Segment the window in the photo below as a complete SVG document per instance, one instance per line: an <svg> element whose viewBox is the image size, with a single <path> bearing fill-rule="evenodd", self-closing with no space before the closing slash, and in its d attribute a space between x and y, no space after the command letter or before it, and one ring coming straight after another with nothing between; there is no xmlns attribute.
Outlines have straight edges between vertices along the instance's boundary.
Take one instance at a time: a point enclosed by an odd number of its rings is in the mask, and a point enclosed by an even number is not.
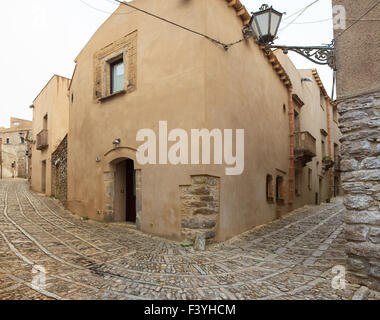
<svg viewBox="0 0 380 320"><path fill-rule="evenodd" d="M282 203L284 202L283 187L283 181L284 181L283 177L279 176L277 176L276 179L276 200L278 203Z"/></svg>
<svg viewBox="0 0 380 320"><path fill-rule="evenodd" d="M334 159L336 160L334 160L336 164L339 162L339 145L335 143L334 144Z"/></svg>
<svg viewBox="0 0 380 320"><path fill-rule="evenodd" d="M48 115L46 114L43 119L43 130L48 130Z"/></svg>
<svg viewBox="0 0 380 320"><path fill-rule="evenodd" d="M25 140L22 136L21 138L21 144L24 144L25 142Z"/></svg>
<svg viewBox="0 0 380 320"><path fill-rule="evenodd" d="M302 171L298 169L296 169L295 172L295 192L297 196L301 195L301 191L302 185L301 187L302 177Z"/></svg>
<svg viewBox="0 0 380 320"><path fill-rule="evenodd" d="M322 137L321 144L322 160L326 155L326 150L325 143L325 139L326 138Z"/></svg>
<svg viewBox="0 0 380 320"><path fill-rule="evenodd" d="M10 144L10 139L8 138L6 138L6 144Z"/></svg>
<svg viewBox="0 0 380 320"><path fill-rule="evenodd" d="M120 59L110 64L111 76L111 94L119 92L123 90L124 88L124 64L123 59Z"/></svg>
<svg viewBox="0 0 380 320"><path fill-rule="evenodd" d="M294 111L294 130L295 132L299 132L301 131L300 116L298 112L296 111Z"/></svg>
<svg viewBox="0 0 380 320"><path fill-rule="evenodd" d="M272 202L274 201L273 188L273 179L272 175L267 175L266 180L266 197L268 202Z"/></svg>
<svg viewBox="0 0 380 320"><path fill-rule="evenodd" d="M309 168L308 171L308 189L311 190L312 188L312 169Z"/></svg>
<svg viewBox="0 0 380 320"><path fill-rule="evenodd" d="M320 105L323 110L325 110L324 106L326 101L324 96L321 91L320 96Z"/></svg>
<svg viewBox="0 0 380 320"><path fill-rule="evenodd" d="M338 123L338 112L336 107L333 107L333 121L337 123Z"/></svg>

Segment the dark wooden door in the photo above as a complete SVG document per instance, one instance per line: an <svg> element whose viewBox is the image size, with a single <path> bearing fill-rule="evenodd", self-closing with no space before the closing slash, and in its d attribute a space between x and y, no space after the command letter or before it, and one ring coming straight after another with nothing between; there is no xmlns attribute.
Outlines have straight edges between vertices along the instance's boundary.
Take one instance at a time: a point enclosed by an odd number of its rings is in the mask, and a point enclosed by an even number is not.
<svg viewBox="0 0 380 320"><path fill-rule="evenodd" d="M127 160L126 163L126 172L127 170L126 179L127 179L126 184L126 221L135 223L136 221L136 190L135 175L134 164L133 160Z"/></svg>

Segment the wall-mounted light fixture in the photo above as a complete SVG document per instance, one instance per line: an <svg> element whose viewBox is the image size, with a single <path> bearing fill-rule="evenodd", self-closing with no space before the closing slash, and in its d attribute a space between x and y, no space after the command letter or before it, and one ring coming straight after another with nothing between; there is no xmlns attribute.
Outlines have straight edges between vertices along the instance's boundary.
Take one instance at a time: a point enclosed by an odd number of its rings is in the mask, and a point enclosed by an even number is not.
<svg viewBox="0 0 380 320"><path fill-rule="evenodd" d="M120 145L121 141L121 140L119 137L117 140L116 138L113 142L114 147L116 148Z"/></svg>
<svg viewBox="0 0 380 320"><path fill-rule="evenodd" d="M283 14L273 9L273 6L269 7L267 4L263 4L258 12L253 13L247 31L247 28L243 31L245 35L249 34L258 40L259 44L263 45L269 49L282 49L285 54L287 54L289 50L295 52L315 63L321 65L328 65L334 70L336 70L336 61L334 40L330 45L320 46L308 46L304 47L300 46L287 46L273 45L274 40L277 38L277 34L280 26Z"/></svg>

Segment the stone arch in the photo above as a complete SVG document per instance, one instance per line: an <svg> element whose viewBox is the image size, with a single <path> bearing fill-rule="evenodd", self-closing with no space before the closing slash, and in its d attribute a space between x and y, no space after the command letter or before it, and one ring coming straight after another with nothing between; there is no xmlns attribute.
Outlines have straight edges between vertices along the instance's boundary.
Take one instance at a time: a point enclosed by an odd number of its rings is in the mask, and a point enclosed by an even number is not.
<svg viewBox="0 0 380 320"><path fill-rule="evenodd" d="M129 147L119 147L110 150L104 154L103 164L104 198L104 220L107 222L115 222L115 194L116 172L117 165L121 162L127 160L132 160L134 163L136 190L136 228L141 231L142 205L142 169L136 160L136 154L137 150Z"/></svg>

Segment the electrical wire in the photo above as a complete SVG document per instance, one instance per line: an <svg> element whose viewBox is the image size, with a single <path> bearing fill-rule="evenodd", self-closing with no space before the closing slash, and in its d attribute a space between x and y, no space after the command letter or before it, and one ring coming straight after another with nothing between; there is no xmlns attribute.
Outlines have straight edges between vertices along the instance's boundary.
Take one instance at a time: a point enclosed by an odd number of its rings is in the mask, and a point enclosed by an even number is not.
<svg viewBox="0 0 380 320"><path fill-rule="evenodd" d="M121 13L111 12L106 11L102 9L96 7L88 3L83 0L80 0L81 2L90 8L94 10L98 11L102 13L112 15L110 14L121 15L127 15L136 12L136 10L134 10L130 12ZM109 2L115 5L117 4L114 1L108 0L107 0Z"/></svg>
<svg viewBox="0 0 380 320"><path fill-rule="evenodd" d="M287 21L288 20L292 17L298 14L314 4L315 3L319 1L320 0L317 0L312 3L303 8L284 18L283 21Z"/></svg>
<svg viewBox="0 0 380 320"><path fill-rule="evenodd" d="M209 36L181 25L174 22L161 17L157 15L142 9L136 7L128 3L118 0L114 0L117 2L124 5L134 9L148 15L172 25L197 35L205 38L221 46L226 50L227 50L234 45L235 45L244 41L246 39L244 38L239 40L232 43L227 44L220 41Z"/></svg>
<svg viewBox="0 0 380 320"><path fill-rule="evenodd" d="M380 4L380 1L376 1L376 3L372 6L361 16L357 19L348 27L337 36L333 39L333 43L334 42L339 38L346 32L360 21L366 16Z"/></svg>
<svg viewBox="0 0 380 320"><path fill-rule="evenodd" d="M285 30L291 25L300 17L312 6L321 0L315 0L315 1L311 3L307 6L301 10L301 11L290 23L286 25L281 29L280 28L280 32L281 32Z"/></svg>
<svg viewBox="0 0 380 320"><path fill-rule="evenodd" d="M302 22L296 22L292 24L299 25L314 24L324 22L331 21L334 19L332 18L328 18L326 19L314 21ZM359 21L372 22L376 22L380 21L380 19L362 19ZM345 19L348 21L356 21L356 19Z"/></svg>
<svg viewBox="0 0 380 320"><path fill-rule="evenodd" d="M299 25L313 24L320 23L330 21L334 20L332 19L334 18L328 18L326 19L314 21L302 22L296 22L292 24Z"/></svg>

